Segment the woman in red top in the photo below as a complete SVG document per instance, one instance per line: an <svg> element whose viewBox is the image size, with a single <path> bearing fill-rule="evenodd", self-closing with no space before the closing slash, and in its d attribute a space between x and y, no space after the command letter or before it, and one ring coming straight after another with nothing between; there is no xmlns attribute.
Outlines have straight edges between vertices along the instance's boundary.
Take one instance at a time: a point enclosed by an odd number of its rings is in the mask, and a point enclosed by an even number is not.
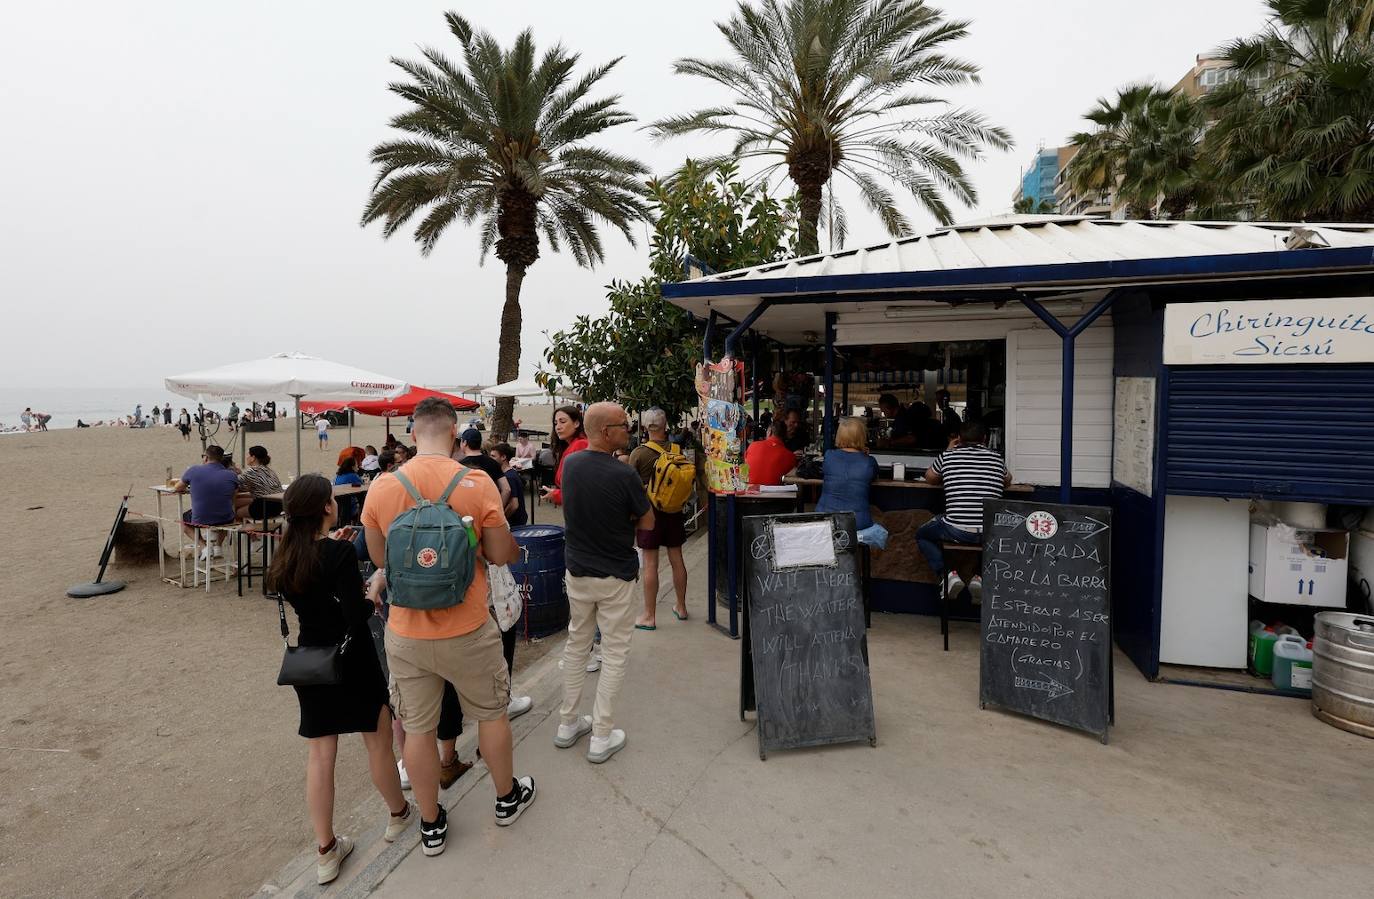
<svg viewBox="0 0 1374 899"><path fill-rule="evenodd" d="M564 462L569 455L587 448L589 444L583 428L583 415L575 406L562 406L555 410L553 418L553 428L555 435L553 449L557 458L557 465L554 476L554 487L542 487L542 496L557 505L561 505L561 478Z"/></svg>
<svg viewBox="0 0 1374 899"><path fill-rule="evenodd" d="M782 477L795 468L797 464L797 454L787 448L784 443L786 432L785 419L775 418L770 428L769 436L765 440L752 442L746 449L745 462L749 472L748 482L752 485L776 486L782 484Z"/></svg>

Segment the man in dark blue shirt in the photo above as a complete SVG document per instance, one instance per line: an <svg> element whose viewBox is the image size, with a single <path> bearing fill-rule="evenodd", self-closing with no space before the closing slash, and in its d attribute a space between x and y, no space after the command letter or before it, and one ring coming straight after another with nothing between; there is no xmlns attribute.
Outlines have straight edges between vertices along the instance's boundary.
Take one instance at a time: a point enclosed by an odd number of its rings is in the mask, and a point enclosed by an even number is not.
<svg viewBox="0 0 1374 899"><path fill-rule="evenodd" d="M193 526L218 526L234 524L234 495L238 486L238 473L224 465L224 449L211 443L205 449L201 464L188 468L173 487L179 493L190 493L192 508L183 514L183 528L197 550L208 554L221 555L220 547L227 533L223 530L215 531L213 550L208 543L202 549L197 528Z"/></svg>

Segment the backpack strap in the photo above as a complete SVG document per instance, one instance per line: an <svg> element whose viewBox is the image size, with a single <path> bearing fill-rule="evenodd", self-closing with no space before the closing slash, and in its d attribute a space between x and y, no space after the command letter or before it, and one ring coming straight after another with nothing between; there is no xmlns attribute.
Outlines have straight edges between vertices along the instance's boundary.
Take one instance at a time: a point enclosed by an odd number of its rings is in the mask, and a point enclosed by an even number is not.
<svg viewBox="0 0 1374 899"><path fill-rule="evenodd" d="M652 441L646 441L642 445L651 449L660 455L666 455L669 451Z"/></svg>
<svg viewBox="0 0 1374 899"><path fill-rule="evenodd" d="M402 485L417 504L425 500L419 493L409 479L404 476L398 468L393 474Z"/></svg>
<svg viewBox="0 0 1374 899"><path fill-rule="evenodd" d="M441 505L447 504L451 494L458 484L465 476L469 472L468 468L460 466L460 470L453 477L446 488L441 495L436 501L436 504Z"/></svg>

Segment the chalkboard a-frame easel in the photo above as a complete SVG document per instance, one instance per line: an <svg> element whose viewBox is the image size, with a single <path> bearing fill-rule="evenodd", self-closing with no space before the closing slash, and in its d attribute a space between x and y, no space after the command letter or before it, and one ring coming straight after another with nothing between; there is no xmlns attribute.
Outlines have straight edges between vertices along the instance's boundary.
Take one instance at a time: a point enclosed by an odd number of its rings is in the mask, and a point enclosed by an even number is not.
<svg viewBox="0 0 1374 899"><path fill-rule="evenodd" d="M747 584L741 645L741 721L746 710L757 708L760 759L766 759L768 751L866 740L877 745L861 589L856 562L857 537L853 513L756 515L743 518L744 572Z"/></svg>
<svg viewBox="0 0 1374 899"><path fill-rule="evenodd" d="M1114 715L1110 594L1111 512L1110 508L1003 500L984 504L982 625L980 647L980 707L996 706L1094 734L1106 743Z"/></svg>

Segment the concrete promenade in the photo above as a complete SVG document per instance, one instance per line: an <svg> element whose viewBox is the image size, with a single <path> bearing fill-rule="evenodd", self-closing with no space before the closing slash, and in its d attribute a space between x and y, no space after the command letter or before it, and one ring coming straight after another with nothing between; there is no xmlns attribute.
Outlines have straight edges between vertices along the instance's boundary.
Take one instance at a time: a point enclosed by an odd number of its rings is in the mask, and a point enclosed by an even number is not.
<svg viewBox="0 0 1374 899"><path fill-rule="evenodd" d="M495 827L491 784L480 765L442 797L450 809L449 843L442 857L423 857L415 830L391 847L365 832L341 879L327 891L313 886L313 860L305 856L263 890L294 895L467 896L818 896L1061 897L1362 896L1374 891L1369 855L1374 824L1374 743L1317 722L1304 701L1146 682L1123 655L1117 653L1117 724L1106 747L1092 737L1007 713L978 710L977 627L956 623L950 653L941 652L937 621L909 616L875 615L869 640L879 742L758 756L754 721L737 720L739 645L703 624L704 540L689 543L692 622L678 623L661 597L658 631L636 632L617 718L628 734L628 747L603 766L587 764L585 738L575 749L557 750L552 742L561 682L555 652L527 672L523 686L535 697L536 709L515 722L517 771L536 777L539 799L512 828ZM385 817L379 799L372 820Z"/></svg>

